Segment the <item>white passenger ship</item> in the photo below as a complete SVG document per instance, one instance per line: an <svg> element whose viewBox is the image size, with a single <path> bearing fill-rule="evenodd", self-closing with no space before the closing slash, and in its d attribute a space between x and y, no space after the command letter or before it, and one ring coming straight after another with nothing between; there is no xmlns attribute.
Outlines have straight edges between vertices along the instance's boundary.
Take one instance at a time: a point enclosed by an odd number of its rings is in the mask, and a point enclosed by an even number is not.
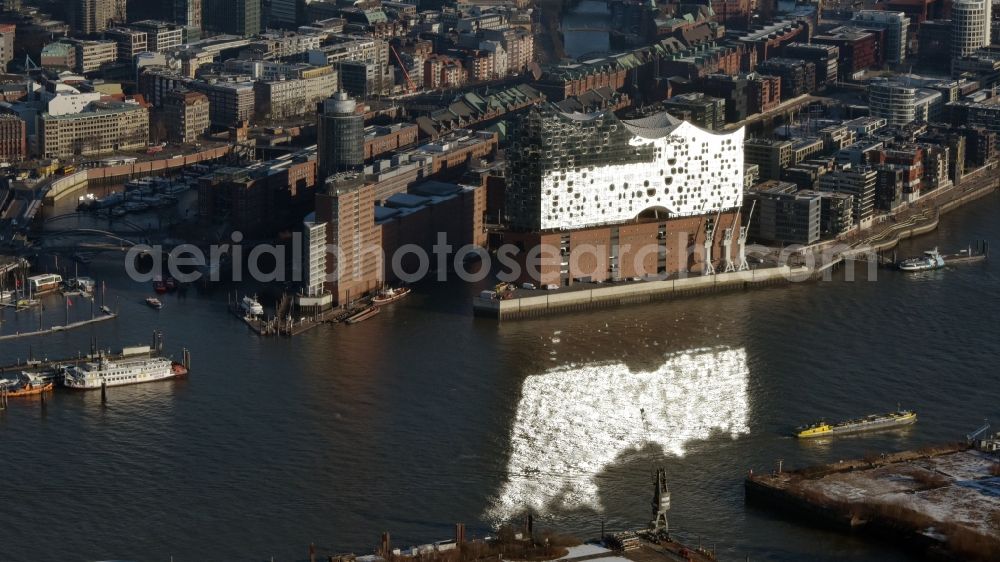
<svg viewBox="0 0 1000 562"><path fill-rule="evenodd" d="M152 356L149 346L125 348L120 358L100 357L97 361L82 363L65 369L64 386L75 389L96 389L101 387L103 382L109 387L157 381L185 375L187 370L181 365L173 363L168 358Z"/></svg>

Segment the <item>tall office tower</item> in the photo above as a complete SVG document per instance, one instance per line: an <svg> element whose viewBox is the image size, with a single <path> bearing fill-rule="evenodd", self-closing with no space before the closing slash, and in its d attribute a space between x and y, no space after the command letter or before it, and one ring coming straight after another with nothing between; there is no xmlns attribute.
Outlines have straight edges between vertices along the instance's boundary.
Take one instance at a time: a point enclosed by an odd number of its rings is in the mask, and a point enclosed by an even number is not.
<svg viewBox="0 0 1000 562"><path fill-rule="evenodd" d="M81 34L99 33L115 25L125 23L127 19L127 13L126 0L73 0L70 13L72 31Z"/></svg>
<svg viewBox="0 0 1000 562"><path fill-rule="evenodd" d="M328 179L322 192L317 193L315 219L328 224L326 241L328 248L326 263L325 289L331 293L336 304L342 305L378 290L382 286L381 227L376 225L374 211L375 207L374 184L366 183L361 175L342 174Z"/></svg>
<svg viewBox="0 0 1000 562"><path fill-rule="evenodd" d="M985 46L990 46L993 42L993 27L992 8L993 0L984 0L985 8L985 21L986 23L984 33L984 40Z"/></svg>
<svg viewBox="0 0 1000 562"><path fill-rule="evenodd" d="M171 21L171 5L169 0L158 0L154 1L148 0L128 0L127 11L130 21L151 20Z"/></svg>
<svg viewBox="0 0 1000 562"><path fill-rule="evenodd" d="M884 59L887 64L900 64L906 61L908 34L910 19L902 12L896 12L881 10L861 10L854 13L852 20L858 26L866 28L882 29L886 31L886 40Z"/></svg>
<svg viewBox="0 0 1000 562"><path fill-rule="evenodd" d="M211 31L242 36L254 36L260 32L261 18L261 0L204 0L203 7L203 20L204 28Z"/></svg>
<svg viewBox="0 0 1000 562"><path fill-rule="evenodd" d="M202 30L202 0L173 0L173 4L172 21L184 27L185 31L185 41L190 42L200 39Z"/></svg>
<svg viewBox="0 0 1000 562"><path fill-rule="evenodd" d="M305 295L312 297L320 296L324 291L324 285L326 274L327 223L317 220L315 211L306 216L303 221L303 262L302 267L303 291Z"/></svg>
<svg viewBox="0 0 1000 562"><path fill-rule="evenodd" d="M320 177L326 177L341 172L355 170L364 165L363 116L356 112L357 103L344 92L337 92L332 97L320 102L318 109L317 140L318 144L318 164Z"/></svg>
<svg viewBox="0 0 1000 562"><path fill-rule="evenodd" d="M268 23L269 26L282 27L287 27L299 24L301 18L299 13L301 0L271 0ZM303 2L303 8L305 3Z"/></svg>
<svg viewBox="0 0 1000 562"><path fill-rule="evenodd" d="M956 0L952 5L952 59L959 58L971 55L977 50L989 44L990 27L988 18L991 11L990 0Z"/></svg>
<svg viewBox="0 0 1000 562"><path fill-rule="evenodd" d="M0 24L0 71L6 72L7 66L13 59L16 30L15 24Z"/></svg>

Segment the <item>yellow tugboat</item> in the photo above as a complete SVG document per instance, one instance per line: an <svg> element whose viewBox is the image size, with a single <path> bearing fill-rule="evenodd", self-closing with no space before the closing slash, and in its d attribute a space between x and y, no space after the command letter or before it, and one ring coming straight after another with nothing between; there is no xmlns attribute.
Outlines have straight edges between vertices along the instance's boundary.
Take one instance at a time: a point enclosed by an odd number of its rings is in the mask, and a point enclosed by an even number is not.
<svg viewBox="0 0 1000 562"><path fill-rule="evenodd" d="M799 438L810 438L831 436L831 435L892 428L911 424L917 421L917 413L912 410L899 410L886 414L875 414L862 418L835 423L829 423L821 421L808 426L798 428L795 435Z"/></svg>

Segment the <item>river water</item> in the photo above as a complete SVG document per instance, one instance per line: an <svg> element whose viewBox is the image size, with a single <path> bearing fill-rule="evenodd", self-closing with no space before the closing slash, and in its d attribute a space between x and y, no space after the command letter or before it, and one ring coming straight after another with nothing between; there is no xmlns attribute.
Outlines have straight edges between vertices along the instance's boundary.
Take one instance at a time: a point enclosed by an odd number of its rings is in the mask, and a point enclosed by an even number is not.
<svg viewBox="0 0 1000 562"><path fill-rule="evenodd" d="M564 14L561 20L564 46L567 57L576 58L586 55L599 55L610 50L610 34L606 29L609 23L610 15L606 2L595 0L582 0Z"/></svg>
<svg viewBox="0 0 1000 562"><path fill-rule="evenodd" d="M996 358L1000 353L1000 264L994 261L910 276L881 269L875 282L845 279L502 324L470 315L470 298L478 288L430 281L371 321L352 326L325 326L293 339L260 339L226 311L227 288L168 295L160 312L141 304L151 291L122 277L119 264L110 258L91 263L88 273L107 282L108 301L117 300L122 316L115 321L42 338L0 342L0 362L27 356L64 356L87 350L91 336L110 349L146 341L155 328L163 331L168 352L191 349L194 367L189 379L110 389L108 407L101 407L99 393L56 392L43 411L37 401L14 401L0 419L0 560L266 560L302 560L311 541L327 551L371 552L381 532L389 529L397 546L449 538L452 522L463 521L478 535L531 509L540 525L594 537L604 519L609 530L644 526L649 519L650 471L664 466L672 493L671 526L684 539L716 546L723 560L906 560L894 547L809 527L744 505L741 480L749 468L769 471L779 457L790 467L958 439L988 417L999 418ZM897 403L919 410L921 421L909 429L805 444L787 436L794 426L822 416L835 419L893 409ZM976 239L1000 240L1000 196L995 194L946 216L937 232L903 244L902 254L937 246L951 252ZM5 314L2 333L32 328L38 313ZM60 321L65 309L60 297L51 297L43 322ZM76 301L70 314L89 316L87 301Z"/></svg>

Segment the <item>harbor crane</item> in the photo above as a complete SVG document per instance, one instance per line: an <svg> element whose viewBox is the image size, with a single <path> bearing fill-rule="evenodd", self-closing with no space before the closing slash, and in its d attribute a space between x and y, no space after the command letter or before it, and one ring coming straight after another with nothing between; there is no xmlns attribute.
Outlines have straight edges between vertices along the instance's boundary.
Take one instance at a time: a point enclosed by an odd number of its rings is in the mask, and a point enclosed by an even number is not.
<svg viewBox="0 0 1000 562"><path fill-rule="evenodd" d="M667 512L670 507L670 494L666 479L666 473L664 468L660 467L656 471L652 479L654 490L651 506L652 517L649 527L652 532L666 534L669 529L667 517ZM650 441L650 437L649 426L644 408L640 408L640 414L647 443Z"/></svg>
<svg viewBox="0 0 1000 562"><path fill-rule="evenodd" d="M667 533L669 529L667 517L667 512L670 507L670 493L667 485L666 478L665 469L659 468L653 481L654 489L654 493L651 505L653 518L650 524L651 530L658 533Z"/></svg>
<svg viewBox="0 0 1000 562"><path fill-rule="evenodd" d="M717 272L712 264L712 249L714 245L715 234L718 229L718 225L721 218L721 211L720 209L710 227L706 223L706 237L704 243L704 263L702 273L704 275L713 275Z"/></svg>
<svg viewBox="0 0 1000 562"><path fill-rule="evenodd" d="M973 444L982 436L988 433L991 427L988 419L985 419L983 425L979 428L970 434L966 435L966 439L968 443Z"/></svg>
<svg viewBox="0 0 1000 562"><path fill-rule="evenodd" d="M748 235L749 227L756 204L756 199L752 203L750 212L748 215L747 224L744 226L740 226L739 231L737 265L737 271L745 271L750 269L749 265L746 258L746 242Z"/></svg>

